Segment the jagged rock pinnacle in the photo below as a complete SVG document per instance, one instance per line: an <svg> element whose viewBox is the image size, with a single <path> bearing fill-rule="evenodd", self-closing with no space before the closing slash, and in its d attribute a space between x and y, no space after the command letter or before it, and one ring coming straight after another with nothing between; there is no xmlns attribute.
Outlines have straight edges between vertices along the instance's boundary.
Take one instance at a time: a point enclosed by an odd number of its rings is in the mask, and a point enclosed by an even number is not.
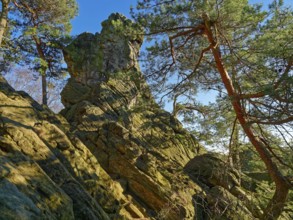
<svg viewBox="0 0 293 220"><path fill-rule="evenodd" d="M102 22L102 29L101 33L92 34L90 33L84 33L80 35L69 45L64 50L65 60L67 63L70 74L78 81L87 85L91 85L106 80L117 72L124 72L132 70L138 71L139 67L137 59L142 42L143 41L142 28L131 20L118 13L115 13L110 15L108 19Z"/></svg>

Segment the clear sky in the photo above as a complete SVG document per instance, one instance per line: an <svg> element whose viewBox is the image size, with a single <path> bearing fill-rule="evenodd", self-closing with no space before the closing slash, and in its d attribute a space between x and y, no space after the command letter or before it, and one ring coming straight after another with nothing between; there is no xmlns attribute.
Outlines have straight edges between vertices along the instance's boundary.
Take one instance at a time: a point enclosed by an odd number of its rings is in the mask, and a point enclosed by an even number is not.
<svg viewBox="0 0 293 220"><path fill-rule="evenodd" d="M72 21L72 34L74 35L79 34L83 32L90 32L94 33L100 31L101 27L101 22L107 19L110 14L116 12L122 13L128 17L130 17L129 13L131 5L135 7L137 0L77 0L79 7L79 13L77 17Z"/></svg>
<svg viewBox="0 0 293 220"><path fill-rule="evenodd" d="M90 32L94 33L100 31L101 27L101 22L108 18L109 15L114 12L119 12L129 17L130 17L129 13L131 5L135 7L138 0L77 0L79 7L79 14L72 22L73 29L72 30L72 34L75 35L79 34L83 32ZM261 3L265 5L273 1L271 0L249 0L249 2L254 3ZM284 4L293 6L293 0L284 0Z"/></svg>

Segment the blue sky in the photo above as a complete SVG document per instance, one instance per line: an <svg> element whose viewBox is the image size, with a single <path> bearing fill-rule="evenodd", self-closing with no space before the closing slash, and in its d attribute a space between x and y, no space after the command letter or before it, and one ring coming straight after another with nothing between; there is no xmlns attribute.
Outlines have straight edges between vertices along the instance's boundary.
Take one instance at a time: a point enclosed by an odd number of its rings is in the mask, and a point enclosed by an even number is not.
<svg viewBox="0 0 293 220"><path fill-rule="evenodd" d="M100 31L101 27L101 22L105 20L111 13L115 12L119 12L129 17L130 17L129 13L131 5L135 7L138 0L77 0L79 7L79 13L77 17L72 21L72 34L75 35L79 34L83 32L90 32L94 33ZM262 3L265 5L273 0L250 0L251 3ZM284 0L285 4L293 6L293 0Z"/></svg>
<svg viewBox="0 0 293 220"><path fill-rule="evenodd" d="M94 33L101 30L101 22L108 18L109 15L114 12L118 12L130 17L129 13L131 5L135 7L137 0L77 0L79 7L79 14L72 22L72 34L75 35L84 32L90 32Z"/></svg>

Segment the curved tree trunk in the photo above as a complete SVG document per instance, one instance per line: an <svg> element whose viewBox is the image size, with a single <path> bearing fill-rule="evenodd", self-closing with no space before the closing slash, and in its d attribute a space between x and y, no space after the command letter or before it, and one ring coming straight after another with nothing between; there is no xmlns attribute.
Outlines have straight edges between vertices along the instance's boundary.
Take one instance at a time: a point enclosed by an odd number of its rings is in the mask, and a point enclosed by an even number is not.
<svg viewBox="0 0 293 220"><path fill-rule="evenodd" d="M289 188L280 184L281 185L276 185L276 189L273 197L270 202L267 206L262 217L262 220L271 220L278 219L278 218L281 214L284 207L284 205L286 202L289 191Z"/></svg>
<svg viewBox="0 0 293 220"><path fill-rule="evenodd" d="M7 18L9 9L8 6L10 1L8 0L1 0L2 8L0 18L0 47L1 47L3 39L4 34L7 27Z"/></svg>
<svg viewBox="0 0 293 220"><path fill-rule="evenodd" d="M288 195L289 190L291 186L290 182L282 174L273 160L265 145L255 133L248 120L246 117L246 113L245 108L241 105L239 95L236 91L232 83L232 81L226 69L222 60L220 50L215 39L211 30L209 19L206 14L203 17L205 21L205 30L209 41L212 46L211 50L216 63L217 68L221 77L223 83L231 100L232 105L236 114L236 116L240 124L253 146L254 146L260 157L265 164L269 174L271 178L274 182L276 187L275 189L275 193L273 197L267 206L261 219L266 220L276 220L281 214L286 202Z"/></svg>

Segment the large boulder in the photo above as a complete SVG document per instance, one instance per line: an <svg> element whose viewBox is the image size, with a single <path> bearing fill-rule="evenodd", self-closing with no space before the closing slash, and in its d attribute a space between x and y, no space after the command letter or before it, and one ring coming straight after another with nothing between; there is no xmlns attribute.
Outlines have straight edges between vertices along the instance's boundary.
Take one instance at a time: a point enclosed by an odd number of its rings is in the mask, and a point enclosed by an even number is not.
<svg viewBox="0 0 293 220"><path fill-rule="evenodd" d="M188 162L184 168L185 171L194 182L200 185L206 194L205 200L206 206L213 210L213 215L217 215L223 219L252 219L262 216L262 209L257 205L258 203L252 194L253 189L247 184L247 177L242 174L220 158L219 155L209 153L194 157L193 159ZM253 183L253 180L248 182Z"/></svg>

